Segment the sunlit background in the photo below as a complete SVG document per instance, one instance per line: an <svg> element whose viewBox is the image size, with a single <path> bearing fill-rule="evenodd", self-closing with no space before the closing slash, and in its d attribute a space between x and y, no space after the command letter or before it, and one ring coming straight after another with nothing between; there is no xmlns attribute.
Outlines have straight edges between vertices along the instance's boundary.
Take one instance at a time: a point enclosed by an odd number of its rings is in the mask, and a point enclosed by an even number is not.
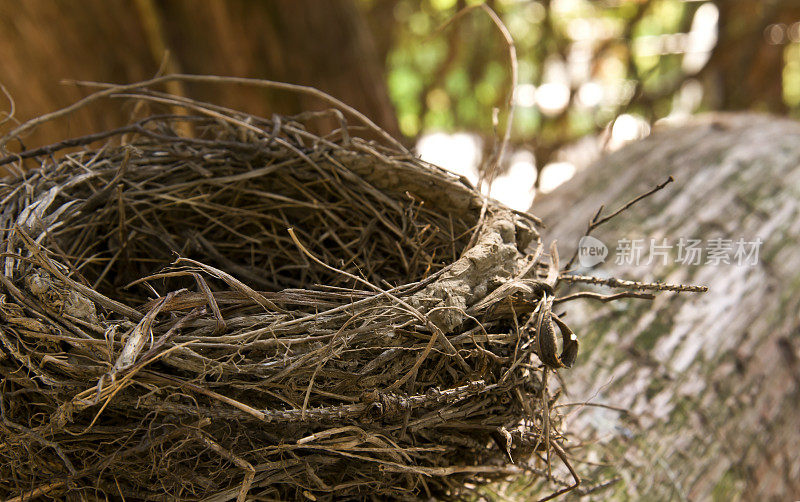
<svg viewBox="0 0 800 502"><path fill-rule="evenodd" d="M510 149L503 160L502 173L485 192L518 210L529 210L537 192L548 192L563 183L603 153L645 136L663 123L679 124L693 113L709 110L746 108L796 113L800 100L800 22L770 23L769 19L793 18L797 12L766 12L766 2L720 2L681 0L562 0L542 1L502 0L491 3L513 36L518 57L519 77L513 99L515 110ZM507 93L511 86L507 49L496 27L479 9L448 23L455 13L473 3L457 0L432 0L424 2L401 1L394 4L393 15L398 24L394 48L388 55L389 93L396 107L401 132L414 140L421 157L477 182L484 162L501 132L492 121L493 108L507 114ZM747 96L747 81L760 78L748 73L777 49L782 72L778 76L778 97L770 85L763 96ZM723 34L725 43L749 43L750 59L712 61L712 55ZM729 30L720 34L721 13ZM368 11L380 2L366 1ZM766 73L762 79L776 79ZM742 83L741 92L733 88Z"/></svg>

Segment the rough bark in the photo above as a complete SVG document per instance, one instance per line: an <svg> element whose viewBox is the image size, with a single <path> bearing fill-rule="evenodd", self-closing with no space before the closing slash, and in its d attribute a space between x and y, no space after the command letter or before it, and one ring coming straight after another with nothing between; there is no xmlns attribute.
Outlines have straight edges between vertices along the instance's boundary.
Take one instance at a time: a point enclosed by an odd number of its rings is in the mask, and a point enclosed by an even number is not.
<svg viewBox="0 0 800 502"><path fill-rule="evenodd" d="M561 255L571 255L590 218L603 203L611 211L672 175L677 181L595 231L595 235L609 247L608 261L585 273L602 276L708 285L708 294L663 294L651 303L639 299L599 305L582 300L563 305L582 344L577 367L561 373L572 401L590 400L629 409L630 415L599 407L583 407L570 418L569 429L582 439L600 438L589 457L613 465L609 467L582 467L602 479L617 473L623 478L611 498L649 500L792 500L800 494L800 387L800 257L800 123L761 115L707 115L679 128L654 132L653 136L611 154L561 188L537 200L533 209L549 226L544 239L558 238ZM618 239L666 239L673 245L681 238L710 238L762 240L757 266L676 264L674 248L666 266L659 258L649 265L618 265L615 258Z"/></svg>
<svg viewBox="0 0 800 502"><path fill-rule="evenodd" d="M383 77L384 64L374 46L371 34L354 0L338 0L324 3L308 0L285 2L214 1L199 3L189 0L158 2L151 0L83 0L79 8L67 1L34 0L23 2L0 2L0 81L16 102L16 119L23 121L67 105L87 93L85 89L60 83L65 79L126 83L148 79L159 71L261 78L313 86L333 95L365 113L397 138L399 130ZM207 87L172 88L166 90L269 117L274 113L291 114L328 107L313 98L241 87L227 88ZM24 140L30 144L39 144L109 128L127 121L132 111L118 106L98 107L72 115L68 124L46 125ZM0 94L0 112L10 110L5 98ZM320 131L338 125L331 120L319 124Z"/></svg>

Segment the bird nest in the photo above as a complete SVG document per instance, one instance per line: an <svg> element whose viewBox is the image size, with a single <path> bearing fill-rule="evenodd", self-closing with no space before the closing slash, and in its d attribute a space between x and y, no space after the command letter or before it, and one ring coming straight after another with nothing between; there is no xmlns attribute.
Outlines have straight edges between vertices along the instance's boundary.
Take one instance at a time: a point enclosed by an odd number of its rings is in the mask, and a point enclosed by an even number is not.
<svg viewBox="0 0 800 502"><path fill-rule="evenodd" d="M247 496L287 499L456 497L478 484L524 471L536 477L535 463L563 442L546 390L546 369L571 364L578 348L574 336L551 310L559 263L553 252L544 253L534 217L486 200L468 182L413 157L366 122L366 130L381 141L360 140L339 111L267 119L162 94L142 85L106 88L82 103L123 96L146 104L147 116L125 127L5 157L1 162L19 167L31 158L41 167L3 179L1 188L0 359L2 378L0 454L0 497L19 500L42 496L59 498L84 492L134 500L243 500ZM327 136L314 135L304 124L323 115L333 116L342 124ZM63 116L63 111L17 129L10 138L43 120ZM555 327L565 338L557 347Z"/></svg>

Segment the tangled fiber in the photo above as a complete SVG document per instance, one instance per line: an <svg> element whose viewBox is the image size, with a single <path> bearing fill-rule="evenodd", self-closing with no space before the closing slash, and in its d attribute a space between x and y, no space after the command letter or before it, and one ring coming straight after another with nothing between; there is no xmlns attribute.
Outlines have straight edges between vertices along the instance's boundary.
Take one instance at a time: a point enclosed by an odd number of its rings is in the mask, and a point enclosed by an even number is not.
<svg viewBox="0 0 800 502"><path fill-rule="evenodd" d="M363 126L349 126L340 110L266 119L157 92L150 83L104 88L78 105L106 98L133 99L141 119L118 129L12 155L0 161L19 170L0 185L2 247L0 305L0 496L5 499L106 497L130 500L331 499L458 497L476 485L514 473L541 474L528 459L541 462L563 442L546 388L546 370L573 363L577 350L576 338L551 310L558 273L557 255L543 252L535 218L486 200L466 181L415 158L355 114ZM303 125L324 115L336 117L342 126L320 138ZM25 159L33 159L40 167L22 173ZM354 137L365 129L380 142ZM0 141L5 144L37 120ZM556 346L556 327L565 341ZM61 117L68 109L38 121Z"/></svg>

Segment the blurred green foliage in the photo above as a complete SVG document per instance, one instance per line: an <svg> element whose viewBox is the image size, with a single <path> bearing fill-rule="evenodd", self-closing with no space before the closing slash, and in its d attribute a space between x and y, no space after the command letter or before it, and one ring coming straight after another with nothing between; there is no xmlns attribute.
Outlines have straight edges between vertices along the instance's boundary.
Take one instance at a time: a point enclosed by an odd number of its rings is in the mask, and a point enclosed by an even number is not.
<svg viewBox="0 0 800 502"><path fill-rule="evenodd" d="M486 2L500 16L515 40L520 78L512 139L531 146L543 161L564 145L584 135L599 132L622 113L630 113L652 123L671 114L686 114L704 110L748 108L795 114L800 103L800 23L800 11L778 2L747 0L709 2L677 0L499 0ZM402 132L411 139L429 130L466 130L494 136L493 109L506 113L506 102L511 84L508 51L500 33L481 8L454 19L457 11L479 2L462 0L397 0L392 2L395 25L387 58L388 85ZM784 35L779 44L764 37L764 26L771 26L779 21ZM780 51L777 63L762 69L763 75L749 74L775 51ZM367 10L383 0L362 0ZM771 83L779 82L778 97Z"/></svg>

